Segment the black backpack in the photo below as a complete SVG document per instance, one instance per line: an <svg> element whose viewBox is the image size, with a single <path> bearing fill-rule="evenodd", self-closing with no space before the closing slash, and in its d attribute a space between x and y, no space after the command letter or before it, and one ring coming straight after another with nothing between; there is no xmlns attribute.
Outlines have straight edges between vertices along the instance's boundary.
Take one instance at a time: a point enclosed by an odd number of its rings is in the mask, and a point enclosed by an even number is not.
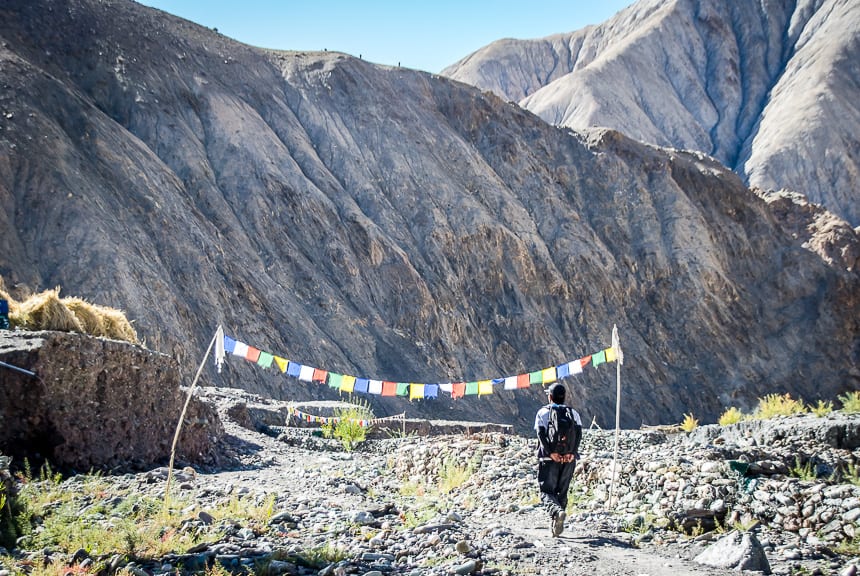
<svg viewBox="0 0 860 576"><path fill-rule="evenodd" d="M552 404L550 408L547 431L549 453L557 453L563 455L577 453L581 435L581 427L575 420L571 409L567 406Z"/></svg>

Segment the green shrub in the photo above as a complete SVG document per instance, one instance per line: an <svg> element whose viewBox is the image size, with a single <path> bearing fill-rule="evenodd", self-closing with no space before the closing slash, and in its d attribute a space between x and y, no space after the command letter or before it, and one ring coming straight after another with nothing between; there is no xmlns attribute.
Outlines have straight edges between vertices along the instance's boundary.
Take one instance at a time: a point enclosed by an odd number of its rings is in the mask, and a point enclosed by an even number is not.
<svg viewBox="0 0 860 576"><path fill-rule="evenodd" d="M787 393L783 395L775 394L770 394L759 400L759 405L751 417L755 419L767 419L779 416L787 416L805 413L807 410L802 400L793 400L790 395Z"/></svg>
<svg viewBox="0 0 860 576"><path fill-rule="evenodd" d="M838 397L842 405L842 411L846 413L856 413L860 412L860 391L852 391Z"/></svg>
<svg viewBox="0 0 860 576"><path fill-rule="evenodd" d="M814 480L817 478L815 467L810 459L805 464L801 463L800 458L796 456L795 461L795 466L789 469L789 474L792 476L800 479L809 481Z"/></svg>
<svg viewBox="0 0 860 576"><path fill-rule="evenodd" d="M744 418L742 411L735 407L730 407L720 416L718 420L718 424L722 426L726 426L738 423Z"/></svg>
<svg viewBox="0 0 860 576"><path fill-rule="evenodd" d="M347 408L338 408L334 410L334 419L328 424L322 426L323 434L327 437L333 437L340 440L345 450L350 451L366 439L367 427L361 425L361 421L368 421L374 418L368 402L352 404Z"/></svg>
<svg viewBox="0 0 860 576"><path fill-rule="evenodd" d="M833 401L828 401L818 400L816 406L810 407L810 411L816 416L820 418L825 416L829 414L833 411Z"/></svg>
<svg viewBox="0 0 860 576"><path fill-rule="evenodd" d="M437 485L439 491L444 494L448 494L463 485L473 474L473 466L458 464L451 459L445 461L439 472L439 479Z"/></svg>

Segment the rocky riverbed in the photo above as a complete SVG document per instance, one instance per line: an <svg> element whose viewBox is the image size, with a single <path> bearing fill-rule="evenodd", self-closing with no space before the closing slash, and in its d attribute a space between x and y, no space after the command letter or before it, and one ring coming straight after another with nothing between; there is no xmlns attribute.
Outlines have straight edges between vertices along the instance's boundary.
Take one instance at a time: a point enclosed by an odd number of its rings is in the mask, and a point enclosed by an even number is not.
<svg viewBox="0 0 860 576"><path fill-rule="evenodd" d="M856 574L860 560L855 532L860 511L860 491L855 474L860 417L835 413L821 419L811 415L724 427L706 426L689 433L671 429L623 431L613 477L614 433L588 429L574 484L567 527L561 538L551 538L547 516L537 503L533 439L498 433L458 434L427 437L412 435L368 440L349 453L336 441L318 437L312 430L272 426L256 420L241 426L226 415L236 409L221 397L219 406L228 440L223 450L237 464L228 470L177 470L171 492L187 517L182 530L202 534L215 525L211 538L180 554L171 551L148 561L91 551L27 550L25 541L1 560L6 565L0 576L50 561L126 571L137 576L197 572L216 563L231 572L338 575L559 574L605 575L736 574L738 566L778 574ZM103 476L101 480L116 494L163 498L168 470L161 468L142 473ZM262 522L216 517L209 513L240 497L268 509ZM83 522L116 522L116 514L92 511L92 501L78 512ZM64 486L75 492L84 476L64 479ZM123 497L103 496L119 512ZM316 562L305 561L314 550Z"/></svg>

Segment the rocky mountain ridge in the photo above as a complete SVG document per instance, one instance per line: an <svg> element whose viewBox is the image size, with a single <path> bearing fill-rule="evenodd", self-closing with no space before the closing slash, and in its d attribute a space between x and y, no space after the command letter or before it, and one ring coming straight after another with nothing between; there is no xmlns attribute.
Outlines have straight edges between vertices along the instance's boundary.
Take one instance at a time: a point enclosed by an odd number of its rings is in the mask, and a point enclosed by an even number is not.
<svg viewBox="0 0 860 576"><path fill-rule="evenodd" d="M641 0L600 25L534 40L499 40L446 68L442 73L514 101L553 124L579 129L591 126L608 126L644 142L706 152L738 173L748 185L768 190L787 189L805 194L812 201L823 205L856 227L860 222L858 197L860 166L857 138L860 65L860 5L849 0L808 0L786 3L764 3L748 0L727 3L716 0Z"/></svg>
<svg viewBox="0 0 860 576"><path fill-rule="evenodd" d="M811 213L787 202L782 219L734 174L704 154L648 146L609 129L574 131L551 126L525 110L460 83L416 71L378 66L340 54L271 52L244 46L209 30L124 0L11 0L0 7L0 204L0 271L11 291L60 285L73 294L126 311L147 346L173 356L189 381L219 323L235 338L299 362L343 373L401 381L437 382L518 374L571 360L607 347L613 323L618 325L625 354L623 425L677 421L689 410L711 422L730 404L746 409L767 392L789 392L811 402L860 387L860 286L856 266L857 235L849 228L828 228L833 249L814 251L818 230ZM544 394L536 387L469 399L422 401L366 397L378 416L408 411L417 417L489 421L528 431ZM241 388L280 399L333 399L338 392L232 360L220 375L207 368L204 383ZM600 369L566 380L585 419L608 427L615 415L614 372Z"/></svg>

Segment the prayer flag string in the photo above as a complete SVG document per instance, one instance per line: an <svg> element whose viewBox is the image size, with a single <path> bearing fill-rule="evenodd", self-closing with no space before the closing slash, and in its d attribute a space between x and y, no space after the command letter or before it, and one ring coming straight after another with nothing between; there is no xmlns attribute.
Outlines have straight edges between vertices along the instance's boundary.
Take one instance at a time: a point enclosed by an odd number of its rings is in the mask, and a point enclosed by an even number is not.
<svg viewBox="0 0 860 576"><path fill-rule="evenodd" d="M302 421L310 423L317 423L323 425L334 425L344 420L357 423L361 427L366 427L388 421L405 420L405 413L386 417L366 419L356 419L336 417L328 417L313 415L302 411L294 407L290 406L288 409L288 413L293 416Z"/></svg>
<svg viewBox="0 0 860 576"><path fill-rule="evenodd" d="M441 391L456 399L466 396L480 396L492 394L497 387L512 390L538 385L544 386L565 378L580 374L589 366L594 367L617 360L618 354L613 347L561 364L517 375L470 381L435 383L394 382L342 374L298 363L249 345L223 334L223 354L240 357L265 369L273 369L304 382L312 382L345 392L387 396L398 396L407 397L411 400L437 398ZM301 417L312 417L302 413Z"/></svg>

